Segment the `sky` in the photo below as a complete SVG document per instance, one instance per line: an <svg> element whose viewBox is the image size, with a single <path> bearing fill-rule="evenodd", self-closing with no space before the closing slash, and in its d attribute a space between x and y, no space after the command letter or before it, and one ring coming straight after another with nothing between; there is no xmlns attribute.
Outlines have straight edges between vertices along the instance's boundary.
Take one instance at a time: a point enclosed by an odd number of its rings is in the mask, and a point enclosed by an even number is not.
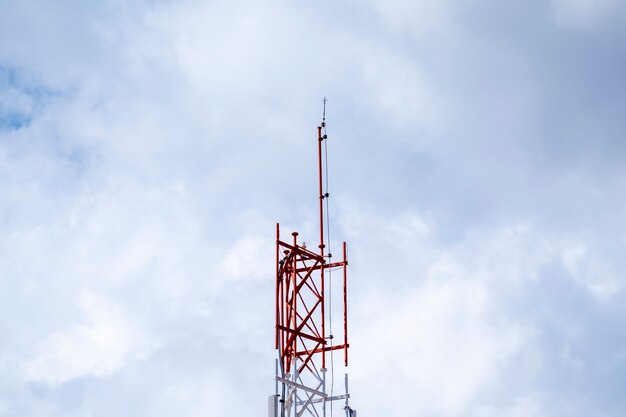
<svg viewBox="0 0 626 417"><path fill-rule="evenodd" d="M316 237L316 129L322 117L322 97L327 97L331 245L349 242L350 402L361 416L470 417L617 417L626 414L626 216L626 3L620 0L415 0L258 0L0 1L0 417L51 416L264 416L274 387L274 223L313 242Z"/></svg>

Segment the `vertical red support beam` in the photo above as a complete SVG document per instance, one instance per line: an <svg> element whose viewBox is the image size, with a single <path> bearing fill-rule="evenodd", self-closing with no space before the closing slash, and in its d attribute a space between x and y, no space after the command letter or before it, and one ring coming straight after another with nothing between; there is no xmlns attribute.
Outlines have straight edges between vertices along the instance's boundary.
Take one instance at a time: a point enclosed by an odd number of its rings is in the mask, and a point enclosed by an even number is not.
<svg viewBox="0 0 626 417"><path fill-rule="evenodd" d="M344 262L343 271L343 291L344 313L344 356L345 366L348 366L348 343L347 320L347 264L348 266L347 257L347 246L345 240L343 243L343 264Z"/></svg>
<svg viewBox="0 0 626 417"><path fill-rule="evenodd" d="M322 142L324 139L322 135L322 126L317 126L318 134L318 174L319 196L319 208L320 230L320 245L319 243L320 255L322 258L322 262L324 262L324 247L325 249L324 238L323 201L325 197L323 191L323 177L322 154ZM322 338L326 339L325 332L325 279L324 268L320 268L321 290L321 295L322 299L321 308L321 328ZM322 368L326 368L325 364L326 362L326 352L322 351Z"/></svg>
<svg viewBox="0 0 626 417"><path fill-rule="evenodd" d="M323 210L323 201L324 197L323 190L323 182L322 159L322 127L318 125L318 167L319 189L319 207L320 229L320 253L323 258L324 252L324 233Z"/></svg>
<svg viewBox="0 0 626 417"><path fill-rule="evenodd" d="M280 246L279 248L280 233L279 222L276 225L276 309L275 313L276 317L276 323L275 348L278 349L279 347L279 331L278 326L280 322L280 311L279 307L280 297L279 272L280 253L279 252Z"/></svg>
<svg viewBox="0 0 626 417"><path fill-rule="evenodd" d="M323 339L326 339L325 332L325 293L324 295L325 289L325 281L324 270L323 266L320 270L321 290L321 334ZM324 350L322 353L322 368L326 368L325 364L326 362L326 353ZM320 247L321 252L323 257L324 247L323 243Z"/></svg>
<svg viewBox="0 0 626 417"><path fill-rule="evenodd" d="M285 304L285 296L286 298L285 289L286 282L283 278L282 282L279 282L280 290L280 306L279 319L281 327L286 325L286 313L287 307ZM285 332L280 330L280 349L281 361L283 358L285 353ZM285 264L283 262L282 268L284 272ZM285 364L283 359L282 363L283 369ZM280 249L278 249L279 255L280 257ZM284 278L284 273L282 274Z"/></svg>
<svg viewBox="0 0 626 417"><path fill-rule="evenodd" d="M297 256L292 256L293 261L292 270L292 284L293 288L292 303L292 316L293 318L292 329L297 329L298 325L297 320L297 302L298 294L297 271L296 273L297 265ZM294 357L297 351L297 337L291 337L292 342L291 351L291 356ZM297 240L298 232L292 232L293 240L293 247L297 249ZM294 373L298 370L295 367L293 371Z"/></svg>

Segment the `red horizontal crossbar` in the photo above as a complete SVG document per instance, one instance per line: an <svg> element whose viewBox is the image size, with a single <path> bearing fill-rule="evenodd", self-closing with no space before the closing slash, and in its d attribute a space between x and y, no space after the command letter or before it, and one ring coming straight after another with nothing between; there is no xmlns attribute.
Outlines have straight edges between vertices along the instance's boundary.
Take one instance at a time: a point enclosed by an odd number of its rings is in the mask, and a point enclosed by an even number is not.
<svg viewBox="0 0 626 417"><path fill-rule="evenodd" d="M343 345L338 345L321 348L318 348L314 350L310 351L301 351L296 353L297 356L301 356L305 354L312 354L331 351L334 350L338 350L343 349L350 346L348 345L341 344Z"/></svg>
<svg viewBox="0 0 626 417"><path fill-rule="evenodd" d="M302 247L295 247L289 244L279 240L277 240L277 244L286 248L292 251L309 259L313 259L318 260L318 261L323 263L324 261L323 257L320 255L312 252L307 249L305 249Z"/></svg>
<svg viewBox="0 0 626 417"><path fill-rule="evenodd" d="M275 327L286 332L294 334L297 336L301 336L302 337L319 343L326 344L326 340L320 337L316 337L305 333L301 331L296 330L280 325L278 325Z"/></svg>
<svg viewBox="0 0 626 417"><path fill-rule="evenodd" d="M342 262L338 262L327 264L317 265L313 267L310 268L313 270L317 270L323 268L325 269L339 267L343 267L348 265L348 264L347 260L346 262L340 261ZM302 272L307 271L310 269L308 268L297 268L295 271L299 273Z"/></svg>

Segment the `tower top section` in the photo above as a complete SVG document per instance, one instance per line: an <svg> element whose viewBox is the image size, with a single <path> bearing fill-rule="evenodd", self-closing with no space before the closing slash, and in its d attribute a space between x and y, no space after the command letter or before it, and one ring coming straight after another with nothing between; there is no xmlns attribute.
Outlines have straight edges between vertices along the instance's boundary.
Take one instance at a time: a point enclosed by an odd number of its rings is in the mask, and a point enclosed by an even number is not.
<svg viewBox="0 0 626 417"><path fill-rule="evenodd" d="M319 219L319 248L310 250L298 241L298 232L293 232L289 240L281 240L280 225L276 224L276 274L275 347L278 353L276 372L276 394L270 398L270 417L302 416L308 410L312 416L325 415L327 403L338 400L345 400L346 416L355 416L348 404L347 373L345 379L346 393L341 395L333 395L334 377L334 365L333 354L337 351L343 352L343 365L348 366L347 273L347 243L342 242L342 259L333 263L329 243L324 242L329 230L328 201L328 182L326 118L326 98L324 98L322 122L317 128ZM341 310L342 316L342 337L336 339L332 332L333 320L333 309L338 307L332 298L333 288L340 286L342 290ZM327 391L327 373L330 361L330 395ZM282 389L279 393L279 384Z"/></svg>

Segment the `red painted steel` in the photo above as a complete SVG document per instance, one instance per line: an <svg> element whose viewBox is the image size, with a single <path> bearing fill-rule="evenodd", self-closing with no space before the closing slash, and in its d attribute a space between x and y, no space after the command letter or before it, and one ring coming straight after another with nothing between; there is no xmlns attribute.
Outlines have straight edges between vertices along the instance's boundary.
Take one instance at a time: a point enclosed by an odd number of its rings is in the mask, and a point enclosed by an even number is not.
<svg viewBox="0 0 626 417"><path fill-rule="evenodd" d="M347 247L346 242L343 242L343 287L344 321L344 358L345 366L348 366L348 342L347 319L347 267L348 263L347 258Z"/></svg>
<svg viewBox="0 0 626 417"><path fill-rule="evenodd" d="M279 223L276 227L276 329L275 342L279 355L283 374L291 373L294 360L299 375L310 372L319 376L318 371L326 368L326 352L343 349L345 366L348 362L347 307L347 246L343 241L343 261L330 263L330 257L325 254L324 231L324 199L328 197L323 190L323 175L322 142L327 138L322 133L323 125L318 127L318 174L319 208L319 253L315 253L298 243L298 232L292 233L293 241L289 243L281 240ZM326 314L327 308L331 308L326 297L326 289L329 277L324 271L330 268L343 270L343 344L330 346L326 330L327 319Z"/></svg>

